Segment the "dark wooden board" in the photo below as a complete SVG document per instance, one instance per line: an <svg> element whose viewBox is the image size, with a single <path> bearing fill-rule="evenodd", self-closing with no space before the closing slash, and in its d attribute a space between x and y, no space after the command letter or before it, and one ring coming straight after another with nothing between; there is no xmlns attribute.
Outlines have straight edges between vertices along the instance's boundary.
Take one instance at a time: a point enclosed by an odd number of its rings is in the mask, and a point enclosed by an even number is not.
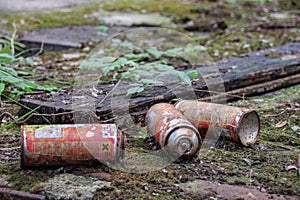
<svg viewBox="0 0 300 200"><path fill-rule="evenodd" d="M20 37L20 41L25 44L27 49L34 49L31 51L39 51L40 48L43 48L43 50L52 51L59 51L66 50L72 48L81 48L91 43L99 43L120 32L129 29L122 27L109 27L106 33L101 33L97 28L97 26L83 25L85 26L67 26L55 28L41 29L30 32L26 32L22 33Z"/></svg>
<svg viewBox="0 0 300 200"><path fill-rule="evenodd" d="M198 99L214 99L214 101L224 102L224 97L228 99L236 98L237 95L243 96L244 95L249 96L293 85L300 83L299 75L300 73L300 43L293 43L287 45L252 53L243 57L233 58L221 63L215 63L209 66L201 67L196 68L202 75L193 81L193 89ZM132 123L131 118L135 122L142 122L147 109L153 105L160 102L168 102L173 99L178 97L183 98L194 98L183 86L175 91L170 91L170 87L160 87L158 86L148 87L145 91L126 100L126 91L120 85L114 92L108 93L114 88L114 84L108 84L106 85L98 85L96 90L104 92L96 97L90 97L92 104L95 104L95 112L90 111L84 112L82 110L88 110L91 105L87 106L83 104L91 102L84 100L73 104L77 109L75 122L87 123L96 122L112 122L116 119L127 120ZM40 107L37 111L40 114L34 114L25 119L24 123L32 124L57 123L74 123L74 117L72 107L72 96L75 97L73 91L63 91L58 94L52 95L48 94L39 96L35 95L21 99L21 103L32 109ZM29 110L23 107L19 112L19 116L26 114ZM126 101L130 103L126 107ZM170 82L165 85L172 85ZM224 93L228 94L226 97Z"/></svg>

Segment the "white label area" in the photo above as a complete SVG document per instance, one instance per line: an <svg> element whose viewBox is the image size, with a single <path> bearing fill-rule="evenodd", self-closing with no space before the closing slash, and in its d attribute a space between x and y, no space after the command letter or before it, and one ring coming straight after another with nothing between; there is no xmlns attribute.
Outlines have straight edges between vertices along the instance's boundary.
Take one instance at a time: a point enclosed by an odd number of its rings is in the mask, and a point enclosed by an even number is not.
<svg viewBox="0 0 300 200"><path fill-rule="evenodd" d="M49 127L45 127L47 128L42 128L35 130L35 138L39 139L48 138L62 138L62 130L61 128Z"/></svg>

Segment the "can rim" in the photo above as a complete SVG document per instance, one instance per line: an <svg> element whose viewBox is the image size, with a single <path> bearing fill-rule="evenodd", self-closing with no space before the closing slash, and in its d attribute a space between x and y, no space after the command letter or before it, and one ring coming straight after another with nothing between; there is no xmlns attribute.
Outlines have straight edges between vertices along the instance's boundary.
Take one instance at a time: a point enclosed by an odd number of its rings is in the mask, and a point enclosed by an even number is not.
<svg viewBox="0 0 300 200"><path fill-rule="evenodd" d="M174 132L179 129L181 128L185 128L189 129L194 132L198 139L199 144L195 152L196 152L195 155L191 155L187 154L191 151L187 152L186 152L181 156L194 156L198 154L202 145L202 139L198 130L191 124L192 125L187 124L187 121L186 124L182 125L181 123L179 127L179 124L172 129L166 132L166 136L165 141L163 146L164 148L167 144L170 137L173 133ZM184 122L183 119L182 121Z"/></svg>
<svg viewBox="0 0 300 200"><path fill-rule="evenodd" d="M257 140L260 133L260 119L258 114L257 111L253 110L250 110L246 112L244 111L242 111L239 119L237 120L238 119L234 119L239 122L237 123L236 127L236 131L237 139L245 146L249 146L255 143ZM246 141L241 138L242 133L240 133L243 120L250 114L254 114L257 120L257 129L255 133L255 135L251 142L249 141L250 140Z"/></svg>

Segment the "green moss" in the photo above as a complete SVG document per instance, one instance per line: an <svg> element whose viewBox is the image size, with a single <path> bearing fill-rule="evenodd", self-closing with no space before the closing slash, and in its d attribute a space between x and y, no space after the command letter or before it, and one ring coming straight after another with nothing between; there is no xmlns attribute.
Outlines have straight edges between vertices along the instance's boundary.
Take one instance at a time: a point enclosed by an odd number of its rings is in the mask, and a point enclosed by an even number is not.
<svg viewBox="0 0 300 200"><path fill-rule="evenodd" d="M17 170L13 172L8 179L8 181L12 183L12 187L18 190L26 191L30 192L34 188L38 186L39 186L39 184L45 181L50 178L45 171L31 171Z"/></svg>
<svg viewBox="0 0 300 200"><path fill-rule="evenodd" d="M89 18L83 16L89 14L95 11L99 10L99 3L94 3L88 6L79 6L71 11L52 11L44 13L38 13L40 12L34 13L12 14L5 14L0 15L2 19L7 19L7 28L12 29L11 25L14 21L18 26L18 30L31 30L45 28L50 28L59 27L67 25L81 25L86 24L84 25L92 24L98 25L99 23L97 19ZM21 23L22 20L25 23Z"/></svg>
<svg viewBox="0 0 300 200"><path fill-rule="evenodd" d="M192 3L183 3L182 1L178 0L146 0L142 1L138 0L113 0L111 1L106 1L103 5L102 7L107 10L124 10L129 9L138 11L145 10L148 12L154 12L163 13L176 14L187 15L191 14L190 10L196 6L198 4ZM208 5L202 3L201 6L204 7Z"/></svg>

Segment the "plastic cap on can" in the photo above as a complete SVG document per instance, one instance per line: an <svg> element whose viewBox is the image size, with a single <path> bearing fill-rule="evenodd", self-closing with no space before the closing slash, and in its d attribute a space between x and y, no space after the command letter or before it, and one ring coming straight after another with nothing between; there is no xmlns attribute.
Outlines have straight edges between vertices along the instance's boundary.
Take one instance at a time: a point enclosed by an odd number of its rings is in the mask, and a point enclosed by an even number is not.
<svg viewBox="0 0 300 200"><path fill-rule="evenodd" d="M178 156L176 157L185 156L193 156L197 154L198 153L199 145L201 145L201 143L196 133L192 130L188 128L179 128L174 131L171 134L168 139L167 148L168 153L172 156Z"/></svg>

